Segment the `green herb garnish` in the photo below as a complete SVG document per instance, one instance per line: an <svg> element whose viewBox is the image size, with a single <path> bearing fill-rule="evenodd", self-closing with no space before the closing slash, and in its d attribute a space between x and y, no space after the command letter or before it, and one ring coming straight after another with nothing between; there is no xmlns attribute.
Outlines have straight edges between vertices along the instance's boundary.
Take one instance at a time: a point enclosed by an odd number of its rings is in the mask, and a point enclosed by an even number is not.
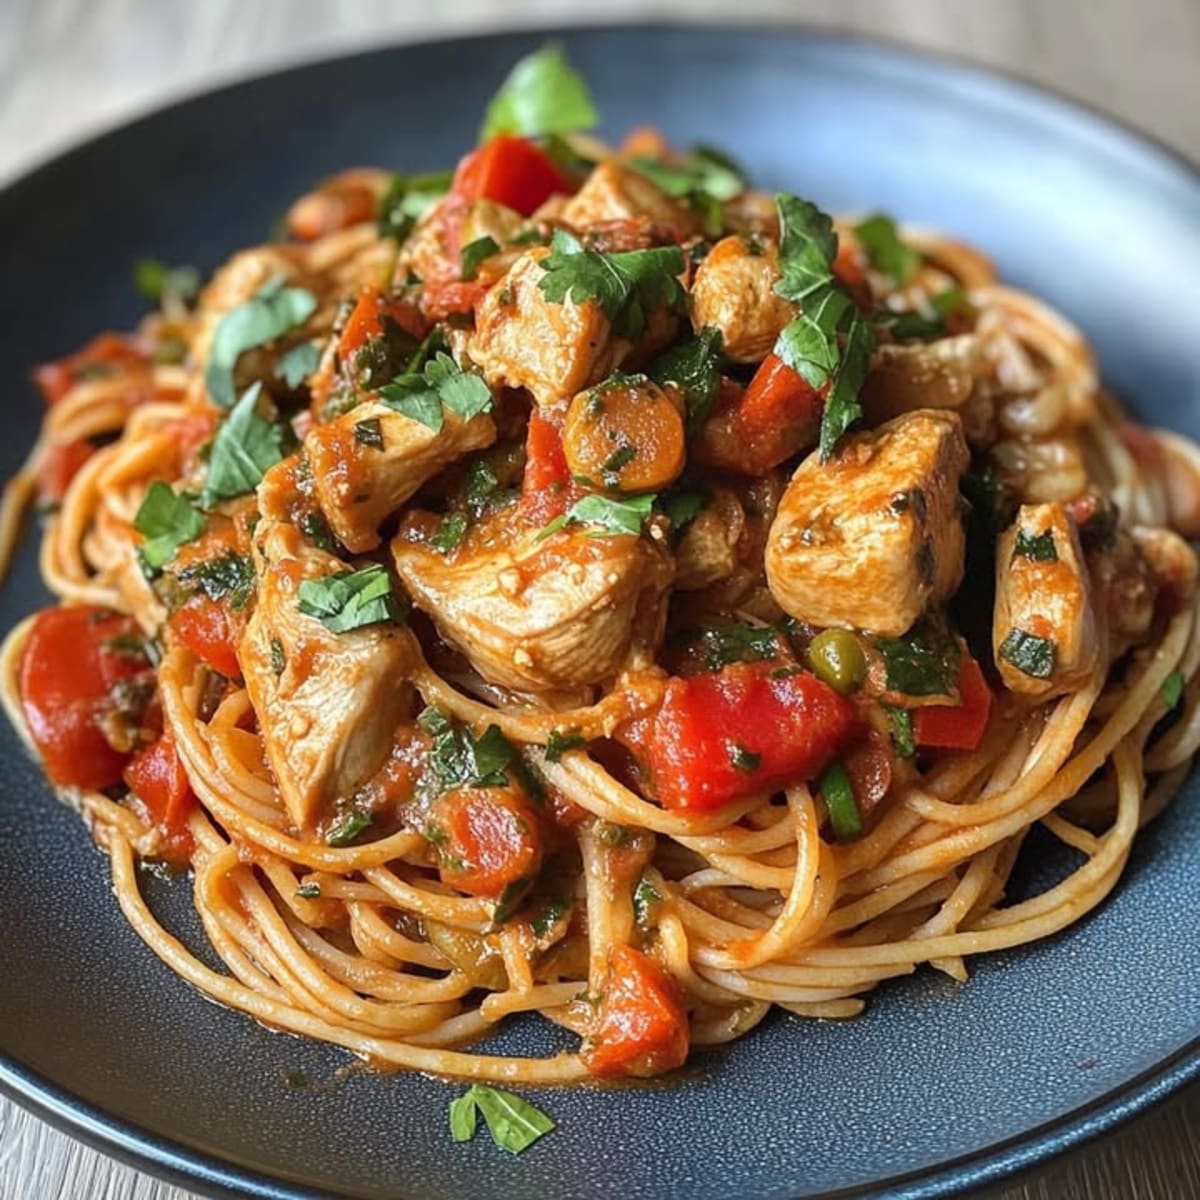
<svg viewBox="0 0 1200 1200"><path fill-rule="evenodd" d="M318 618L324 626L337 634L382 622L403 623L403 610L392 588L391 579L386 569L378 564L372 564L359 570L338 572L322 579L302 580L298 590L298 607L302 613Z"/></svg>
<svg viewBox="0 0 1200 1200"><path fill-rule="evenodd" d="M931 625L924 625L897 639L876 638L875 645L884 660L887 690L912 696L953 695L961 658L961 649L955 638Z"/></svg>
<svg viewBox="0 0 1200 1200"><path fill-rule="evenodd" d="M694 433L704 421L710 412L720 384L720 332L714 329L704 329L693 337L676 345L657 358L648 369L649 377L661 385L674 384L684 392L688 431Z"/></svg>
<svg viewBox="0 0 1200 1200"><path fill-rule="evenodd" d="M761 754L749 750L740 744L732 743L729 747L729 755L731 763L737 769L749 773L758 769L761 764Z"/></svg>
<svg viewBox="0 0 1200 1200"><path fill-rule="evenodd" d="M843 842L853 840L861 836L863 828L861 816L848 775L840 763L833 763L821 776L818 783L818 790L825 804L836 841Z"/></svg>
<svg viewBox="0 0 1200 1200"><path fill-rule="evenodd" d="M313 882L309 882L299 885L295 890L295 895L300 898L311 899L319 898L321 894L320 884Z"/></svg>
<svg viewBox="0 0 1200 1200"><path fill-rule="evenodd" d="M1182 696L1185 682L1183 674L1180 670L1173 670L1166 676L1160 688L1160 693L1168 709L1172 710L1176 708Z"/></svg>
<svg viewBox="0 0 1200 1200"><path fill-rule="evenodd" d="M138 556L145 569L155 573L173 559L179 548L199 537L204 530L204 518L185 497L178 495L167 483L156 479L150 485L134 519L134 529L146 539L138 548Z"/></svg>
<svg viewBox="0 0 1200 1200"><path fill-rule="evenodd" d="M560 45L549 42L537 51L522 58L513 66L498 92L488 105L480 132L480 142L503 133L532 137L573 132L591 128L597 124L598 116L582 76L571 67Z"/></svg>
<svg viewBox="0 0 1200 1200"><path fill-rule="evenodd" d="M856 225L854 231L857 240L866 254L870 268L888 277L895 286L901 287L909 281L921 263L921 254L903 241L892 218L884 214L874 214Z"/></svg>
<svg viewBox="0 0 1200 1200"><path fill-rule="evenodd" d="M381 237L393 239L400 244L407 238L416 222L440 199L448 192L452 179L452 172L444 171L411 176L398 173L393 175L381 202L378 230Z"/></svg>
<svg viewBox="0 0 1200 1200"><path fill-rule="evenodd" d="M270 663L273 674L277 677L281 675L286 666L286 657L283 645L278 638L270 638Z"/></svg>
<svg viewBox="0 0 1200 1200"><path fill-rule="evenodd" d="M381 389L380 400L388 407L425 425L434 432L440 431L444 423L444 409L449 409L465 421L492 409L493 401L492 395L482 376L461 370L448 354L439 351L420 371L402 374Z"/></svg>
<svg viewBox="0 0 1200 1200"><path fill-rule="evenodd" d="M443 517L438 529L433 535L430 540L432 546L443 554L448 554L457 549L466 534L469 524L469 518L464 513L452 513Z"/></svg>
<svg viewBox="0 0 1200 1200"><path fill-rule="evenodd" d="M510 1153L519 1154L556 1127L554 1121L543 1112L518 1096L486 1085L475 1084L463 1095L450 1103L449 1116L452 1138L457 1142L469 1141L477 1130L477 1115L482 1115L495 1144Z"/></svg>
<svg viewBox="0 0 1200 1200"><path fill-rule="evenodd" d="M1023 673L1035 678L1047 679L1052 676L1056 662L1056 647L1053 641L1014 627L997 650L999 655Z"/></svg>
<svg viewBox="0 0 1200 1200"><path fill-rule="evenodd" d="M545 758L548 762L557 763L567 751L585 746L587 741L576 728L565 730L553 729L547 739L545 749Z"/></svg>
<svg viewBox="0 0 1200 1200"><path fill-rule="evenodd" d="M612 323L614 331L622 337L636 338L644 331L648 313L660 307L677 308L682 306L685 295L677 276L685 269L682 251L676 246L608 254L586 249L575 236L559 228L553 235L550 254L540 261L544 274L538 284L546 299L554 303L595 301Z"/></svg>
<svg viewBox="0 0 1200 1200"><path fill-rule="evenodd" d="M135 286L144 299L165 309L186 307L198 292L200 283L199 272L192 266L169 267L157 260L143 257L135 262L133 272Z"/></svg>
<svg viewBox="0 0 1200 1200"><path fill-rule="evenodd" d="M566 526L572 524L583 524L596 526L600 536L639 535L644 521L650 514L655 497L651 494L621 499L617 499L597 494L589 494L577 501L569 511L546 525L539 534L537 540L542 540Z"/></svg>
<svg viewBox="0 0 1200 1200"><path fill-rule="evenodd" d="M652 180L663 192L682 199L704 217L706 232L714 237L720 234L722 227L722 204L743 192L747 186L742 174L731 160L718 151L696 146L681 162L668 164L650 157L635 157L629 165Z"/></svg>
<svg viewBox="0 0 1200 1200"><path fill-rule="evenodd" d="M481 264L500 250L500 245L491 237L486 235L472 241L462 248L460 258L462 279L469 281L476 278Z"/></svg>
<svg viewBox="0 0 1200 1200"><path fill-rule="evenodd" d="M358 421L354 426L354 434L356 442L373 449L383 450L384 446L380 418L368 418Z"/></svg>
<svg viewBox="0 0 1200 1200"><path fill-rule="evenodd" d="M186 588L201 590L213 602L227 602L235 612L245 608L253 592L255 580L255 574L252 562L248 557L231 549L219 555L190 565L176 573L178 582Z"/></svg>
<svg viewBox="0 0 1200 1200"><path fill-rule="evenodd" d="M1037 562L1056 562L1058 558L1052 531L1047 530L1037 535L1030 535L1022 530L1017 532L1013 552L1013 558L1022 557Z"/></svg>
<svg viewBox="0 0 1200 1200"><path fill-rule="evenodd" d="M355 809L341 816L331 828L326 837L326 844L335 847L344 847L351 844L372 824L373 818L372 814Z"/></svg>
<svg viewBox="0 0 1200 1200"><path fill-rule="evenodd" d="M320 353L315 345L309 342L304 342L292 347L281 356L276 366L276 376L283 381L289 389L296 389L315 371L320 361Z"/></svg>
<svg viewBox="0 0 1200 1200"><path fill-rule="evenodd" d="M903 758L912 757L915 753L915 742L914 729L911 711L905 708L887 705L883 705L884 709L888 716L891 724L893 744L898 755Z"/></svg>
<svg viewBox="0 0 1200 1200"><path fill-rule="evenodd" d="M200 499L202 507L209 509L221 501L252 492L261 481L265 472L282 459L282 431L277 424L259 415L257 404L262 385L256 382L246 390L220 426L211 444L206 481Z"/></svg>
<svg viewBox="0 0 1200 1200"><path fill-rule="evenodd" d="M635 921L640 928L645 929L649 927L651 911L655 906L663 901L663 896L649 879L644 874L640 879L633 893L633 909Z"/></svg>
<svg viewBox="0 0 1200 1200"><path fill-rule="evenodd" d="M234 369L241 354L245 351L275 340L303 324L316 309L317 302L313 294L304 289L284 287L283 280L278 278L268 282L249 300L229 311L220 319L213 336L205 376L206 386L214 402L224 407L231 407L236 401Z"/></svg>

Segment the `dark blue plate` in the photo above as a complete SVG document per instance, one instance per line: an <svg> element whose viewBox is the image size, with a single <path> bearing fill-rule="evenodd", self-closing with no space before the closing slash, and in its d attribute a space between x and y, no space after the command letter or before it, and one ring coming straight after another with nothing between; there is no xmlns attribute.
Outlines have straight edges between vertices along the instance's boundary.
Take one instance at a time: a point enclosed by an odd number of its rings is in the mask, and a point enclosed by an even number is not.
<svg viewBox="0 0 1200 1200"><path fill-rule="evenodd" d="M109 892L106 863L5 729L0 734L1 1085L41 1114L114 1153L199 1189L284 1198L332 1191L356 1196L689 1197L939 1196L994 1178L1101 1131L1200 1073L1200 925L1192 918L1200 875L1200 811L1194 786L1139 840L1123 882L1102 909L1052 941L979 961L964 988L930 972L880 988L864 1018L844 1025L776 1018L666 1087L543 1093L560 1129L518 1160L488 1144L451 1145L445 1109L455 1089L425 1078L346 1071L343 1052L272 1033L205 1001L158 962L125 925ZM596 89L609 134L652 121L677 141L717 143L738 156L762 185L796 190L835 210L876 207L965 236L994 255L1008 279L1039 292L1074 318L1097 346L1107 379L1147 418L1200 435L1196 318L1200 303L1200 182L1189 167L1129 131L1024 84L897 49L806 32L639 28L576 32L563 40ZM361 162L416 169L446 166L473 139L483 103L514 58L541 39L522 34L399 48L285 72L189 101L103 137L49 164L0 195L5 286L0 293L0 362L5 400L4 472L14 469L35 431L41 405L24 378L28 365L71 349L98 328L127 326L139 315L128 268L140 254L212 268L234 249L264 237L292 197L325 172ZM44 601L30 542L0 599L4 628ZM154 906L191 942L199 940L185 884L145 880ZM559 1042L534 1020L505 1030L495 1045L527 1053ZM1035 861L1026 873L1062 872L1066 862Z"/></svg>

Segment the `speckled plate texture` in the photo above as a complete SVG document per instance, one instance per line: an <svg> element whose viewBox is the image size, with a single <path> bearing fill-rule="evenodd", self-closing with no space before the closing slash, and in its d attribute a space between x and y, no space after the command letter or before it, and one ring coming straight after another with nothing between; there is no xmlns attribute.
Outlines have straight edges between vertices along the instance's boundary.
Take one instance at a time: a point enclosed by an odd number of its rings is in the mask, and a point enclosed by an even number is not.
<svg viewBox="0 0 1200 1200"><path fill-rule="evenodd" d="M445 1109L455 1089L431 1079L348 1070L344 1052L274 1033L205 1001L155 959L119 916L103 859L76 818L55 802L9 729L0 730L0 1083L34 1110L108 1150L204 1192L259 1196L478 1197L721 1197L944 1196L999 1176L1102 1130L1196 1074L1200 1031L1200 807L1194 785L1139 839L1122 883L1101 909L1051 941L977 961L966 987L930 971L882 986L859 1021L818 1025L780 1016L661 1087L549 1091L538 1097L560 1128L519 1159L502 1154L483 1136L464 1146L450 1144ZM793 189L836 211L875 207L964 236L994 255L1006 278L1043 295L1077 321L1097 347L1106 379L1146 419L1199 435L1200 185L1193 170L1134 134L1048 94L973 69L887 47L801 31L617 28L568 34L564 42L595 88L608 134L653 121L679 144L699 140L728 148L764 187ZM233 250L266 237L291 198L326 172L363 162L416 170L447 166L474 138L482 105L514 59L542 40L530 33L397 48L293 70L193 99L103 137L44 167L0 195L0 374L3 378L3 473L14 470L34 435L42 404L26 379L29 365L67 352L99 328L129 326L140 313L129 265L140 254L212 269ZM44 600L31 538L0 597L4 628ZM153 906L191 945L200 942L186 882L144 881ZM1020 869L1019 891L1059 878L1071 862L1047 840L1033 839ZM533 1019L507 1027L490 1048L531 1054L565 1046L565 1037Z"/></svg>

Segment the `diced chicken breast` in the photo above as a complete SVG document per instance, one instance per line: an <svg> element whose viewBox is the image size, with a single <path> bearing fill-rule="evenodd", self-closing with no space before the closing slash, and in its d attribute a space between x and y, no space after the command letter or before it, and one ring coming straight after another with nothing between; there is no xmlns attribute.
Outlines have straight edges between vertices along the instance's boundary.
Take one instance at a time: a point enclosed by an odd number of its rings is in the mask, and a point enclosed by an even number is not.
<svg viewBox="0 0 1200 1200"><path fill-rule="evenodd" d="M596 301L553 303L544 296L539 285L544 275L540 262L551 252L545 247L535 247L520 257L487 294L476 311L476 329L468 344L469 356L482 370L491 387L527 388L541 405L549 405L569 397L604 378L614 365L609 322Z"/></svg>
<svg viewBox="0 0 1200 1200"><path fill-rule="evenodd" d="M682 591L696 591L729 578L737 568L739 562L738 547L746 527L745 513L736 495L730 488L715 488L712 498L685 527L675 549L676 569L673 586Z"/></svg>
<svg viewBox="0 0 1200 1200"><path fill-rule="evenodd" d="M415 694L406 680L419 652L411 631L394 624L376 624L336 634L298 608L298 590L304 580L321 578L348 569L338 558L309 546L293 526L265 521L256 536L255 556L259 579L257 602L239 647L238 658L259 724L266 754L287 811L298 830L311 829L337 800L349 798L387 759L398 724L411 715Z"/></svg>
<svg viewBox="0 0 1200 1200"><path fill-rule="evenodd" d="M693 325L696 329L713 328L720 331L724 356L736 362L759 362L770 352L779 334L796 314L795 306L774 292L779 276L775 244L752 237L729 236L718 241L697 269L690 296Z"/></svg>
<svg viewBox="0 0 1200 1200"><path fill-rule="evenodd" d="M993 647L996 664L1005 685L1017 693L1042 698L1079 689L1096 669L1100 649L1092 584L1075 525L1061 503L1022 505L1013 525L1000 537L997 547Z"/></svg>
<svg viewBox="0 0 1200 1200"><path fill-rule="evenodd" d="M392 543L397 570L415 604L429 613L446 639L458 648L485 679L516 691L533 693L575 689L613 677L636 646L655 648L661 637L671 568L668 554L649 539L630 535L600 536L585 527L568 527L541 541L533 530L512 536L498 524L493 539L508 543L471 554L469 547L452 560L401 533Z"/></svg>
<svg viewBox="0 0 1200 1200"><path fill-rule="evenodd" d="M830 461L822 465L816 452L800 465L786 490L768 536L765 559L768 584L779 605L792 616L819 626L850 626L889 637L904 634L928 606L953 594L962 577L965 542L959 507L958 485L969 459L959 418L953 413L923 409L900 417L875 430L848 437Z"/></svg>
<svg viewBox="0 0 1200 1200"><path fill-rule="evenodd" d="M681 237L702 233L702 222L697 214L661 189L646 176L616 159L608 159L597 165L579 190L560 208L559 217L563 223L579 231L602 223L647 217L653 224L670 230Z"/></svg>
<svg viewBox="0 0 1200 1200"><path fill-rule="evenodd" d="M362 553L379 545L379 526L425 483L458 457L490 445L496 438L495 426L491 416L483 412L466 421L448 409L444 412L444 425L437 431L378 402L367 402L325 424L317 426L306 436L304 445L311 466L316 497L334 534L351 552ZM377 421L382 448L360 439L355 428L366 420Z"/></svg>

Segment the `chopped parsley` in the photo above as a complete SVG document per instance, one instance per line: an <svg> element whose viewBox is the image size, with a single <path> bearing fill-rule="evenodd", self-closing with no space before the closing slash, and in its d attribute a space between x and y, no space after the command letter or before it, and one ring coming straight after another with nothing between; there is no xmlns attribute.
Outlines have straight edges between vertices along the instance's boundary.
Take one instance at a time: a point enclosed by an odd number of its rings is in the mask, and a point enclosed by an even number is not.
<svg viewBox="0 0 1200 1200"><path fill-rule="evenodd" d="M1017 532L1013 552L1013 558L1022 557L1037 562L1055 562L1058 558L1052 531L1047 530L1037 535L1031 535L1022 530Z"/></svg>
<svg viewBox="0 0 1200 1200"><path fill-rule="evenodd" d="M649 377L661 385L674 384L684 392L688 431L693 433L707 418L719 389L721 356L720 349L721 335L717 329L704 329L693 337L676 345L657 358L648 369Z"/></svg>
<svg viewBox="0 0 1200 1200"><path fill-rule="evenodd" d="M570 524L584 524L596 527L598 536L639 535L644 521L650 514L655 497L651 494L629 498L617 499L597 494L589 494L577 501L569 511L547 524L539 534L537 540L542 540Z"/></svg>
<svg viewBox="0 0 1200 1200"><path fill-rule="evenodd" d="M684 291L677 277L685 269L682 252L677 245L609 254L586 249L576 236L557 228L551 242L551 253L540 262L544 273L538 284L545 298L553 303L595 301L610 321L619 336L636 338L645 330L648 313L660 307L680 309L684 300Z"/></svg>
<svg viewBox="0 0 1200 1200"><path fill-rule="evenodd" d="M268 470L282 459L283 432L277 424L259 415L257 407L261 384L256 382L243 393L219 428L211 444L206 481L200 499L201 506L209 510L218 503L253 491Z"/></svg>
<svg viewBox="0 0 1200 1200"><path fill-rule="evenodd" d="M310 510L300 518L299 527L302 534L318 548L329 551L333 550L334 542L332 533L324 516L320 511Z"/></svg>
<svg viewBox="0 0 1200 1200"><path fill-rule="evenodd" d="M377 563L357 570L339 572L320 579L302 580L298 590L298 607L302 613L318 618L331 632L340 633L383 622L402 624L404 612L392 588L391 578L385 568Z"/></svg>
<svg viewBox="0 0 1200 1200"><path fill-rule="evenodd" d="M250 600L255 585L255 573L251 559L230 549L220 555L190 565L176 573L178 581L184 588L201 590L213 602L227 602L233 611L242 611Z"/></svg>
<svg viewBox="0 0 1200 1200"><path fill-rule="evenodd" d="M679 533L703 510L708 498L703 494L691 492L680 492L667 497L662 504L663 510L671 524L672 532Z"/></svg>
<svg viewBox="0 0 1200 1200"><path fill-rule="evenodd" d="M749 773L758 769L761 764L761 754L749 750L738 743L730 743L729 748L730 763L737 769Z"/></svg>
<svg viewBox="0 0 1200 1200"><path fill-rule="evenodd" d="M858 396L867 374L875 338L850 296L842 289L832 271L838 245L831 218L809 202L782 193L776 197L782 235L779 252L780 279L775 288L778 294L802 306L801 311L780 333L773 351L815 389L828 388L820 429L820 459L827 462L844 432L863 415Z"/></svg>
<svg viewBox="0 0 1200 1200"><path fill-rule="evenodd" d="M1182 696L1185 680L1181 671L1173 670L1166 676L1160 688L1160 694L1168 709L1172 710L1177 707Z"/></svg>
<svg viewBox="0 0 1200 1200"><path fill-rule="evenodd" d="M452 1138L456 1142L468 1141L476 1134L478 1115L482 1116L496 1146L513 1154L519 1154L556 1127L554 1121L543 1112L518 1096L486 1085L474 1084L461 1096L452 1101L449 1107L449 1120Z"/></svg>
<svg viewBox="0 0 1200 1200"><path fill-rule="evenodd" d="M193 300L199 290L200 280L199 272L192 266L169 267L157 260L143 257L135 262L133 272L135 286L144 299L165 309L173 309L185 307Z"/></svg>
<svg viewBox="0 0 1200 1200"><path fill-rule="evenodd" d="M281 675L286 666L286 655L282 644L278 638L271 638L269 647L270 653L270 663L273 674L277 677Z"/></svg>
<svg viewBox="0 0 1200 1200"><path fill-rule="evenodd" d="M134 529L146 539L138 548L138 556L144 570L154 574L175 557L180 546L193 541L201 535L205 526L204 518L185 497L178 494L166 482L156 480L151 483L134 519Z"/></svg>
<svg viewBox="0 0 1200 1200"><path fill-rule="evenodd" d="M393 175L381 202L377 228L381 237L393 239L400 244L407 238L415 224L432 206L448 192L452 179L452 172L444 171L411 176L398 173Z"/></svg>
<svg viewBox="0 0 1200 1200"><path fill-rule="evenodd" d="M652 909L663 901L663 897L648 877L643 875L639 880L633 894L633 909L635 921L640 928L645 929L649 927Z"/></svg>
<svg viewBox="0 0 1200 1200"><path fill-rule="evenodd" d="M728 157L710 148L695 147L679 163L666 163L650 157L636 157L628 164L652 181L663 191L684 201L703 216L707 233L711 236L719 235L722 228L722 204L745 191L746 183L739 169Z"/></svg>
<svg viewBox="0 0 1200 1200"><path fill-rule="evenodd" d="M308 899L315 899L321 897L321 892L320 885L315 882L310 882L299 885L294 891L297 897Z"/></svg>
<svg viewBox="0 0 1200 1200"><path fill-rule="evenodd" d="M335 847L345 847L355 842L359 837L373 822L372 814L358 809L354 809L340 816L326 835L326 844Z"/></svg>
<svg viewBox="0 0 1200 1200"><path fill-rule="evenodd" d="M778 633L774 626L756 626L728 621L719 621L687 633L688 640L697 643L703 652L705 668L716 672L731 663L771 660L779 656L780 649Z"/></svg>
<svg viewBox="0 0 1200 1200"><path fill-rule="evenodd" d="M818 782L818 791L825 803L834 837L839 842L851 841L861 836L863 829L861 814L847 773L841 763L834 763L825 770Z"/></svg>
<svg viewBox="0 0 1200 1200"><path fill-rule="evenodd" d="M548 762L557 763L567 751L580 748L586 745L587 741L577 729L569 729L563 730L553 729L547 739L545 749L545 758Z"/></svg>
<svg viewBox="0 0 1200 1200"><path fill-rule="evenodd" d="M630 444L625 444L618 447L602 465L602 477L607 486L616 486L620 472L636 458L638 452L636 447Z"/></svg>
<svg viewBox="0 0 1200 1200"><path fill-rule="evenodd" d="M537 51L518 60L487 107L480 133L480 141L485 141L499 134L515 134L526 137L568 133L593 128L599 119L584 79L568 62L561 46L555 43L547 43Z"/></svg>
<svg viewBox="0 0 1200 1200"><path fill-rule="evenodd" d="M449 409L465 421L492 409L493 397L482 376L461 369L447 353L440 351L419 370L397 376L380 390L380 399L387 407L423 424L434 432L440 431L444 423L444 409Z"/></svg>
<svg viewBox="0 0 1200 1200"><path fill-rule="evenodd" d="M354 435L357 442L370 448L382 450L384 446L380 418L368 418L358 421L354 426Z"/></svg>
<svg viewBox="0 0 1200 1200"><path fill-rule="evenodd" d="M545 902L543 906L530 921L530 927L535 937L540 938L545 937L571 909L572 905L569 899L561 897L555 897Z"/></svg>
<svg viewBox="0 0 1200 1200"><path fill-rule="evenodd" d="M888 277L896 287L902 287L909 281L920 265L922 259L920 253L903 241L892 218L884 214L874 214L855 225L853 233L866 255L871 269Z"/></svg>
<svg viewBox="0 0 1200 1200"><path fill-rule="evenodd" d="M886 686L889 691L914 696L953 695L961 658L961 648L954 637L926 623L902 637L894 639L884 638L876 639L875 645L883 660L886 671Z"/></svg>
<svg viewBox="0 0 1200 1200"><path fill-rule="evenodd" d="M911 710L902 707L883 705L884 709L890 719L892 741L898 755L903 758L912 757L915 753L915 738Z"/></svg>
<svg viewBox="0 0 1200 1200"><path fill-rule="evenodd" d="M460 258L462 279L468 281L476 279L481 264L500 250L500 245L491 237L486 235L472 241L462 248Z"/></svg>
<svg viewBox="0 0 1200 1200"><path fill-rule="evenodd" d="M430 540L431 545L443 554L448 554L457 549L465 536L469 525L469 519L464 513L451 513L443 517L438 529L433 535Z"/></svg>
<svg viewBox="0 0 1200 1200"><path fill-rule="evenodd" d="M205 375L206 386L213 401L224 407L232 407L236 400L234 369L241 354L245 351L275 340L303 324L316 309L317 301L311 292L299 288L285 287L282 279L276 278L263 285L249 300L227 312L221 319L214 332Z"/></svg>
<svg viewBox="0 0 1200 1200"><path fill-rule="evenodd" d="M999 655L1023 673L1035 678L1047 679L1052 676L1056 662L1056 647L1053 641L1014 627L998 648Z"/></svg>
<svg viewBox="0 0 1200 1200"><path fill-rule="evenodd" d="M303 342L291 348L281 356L276 366L276 376L283 381L288 388L296 389L315 371L320 361L320 353L315 345L310 342Z"/></svg>
<svg viewBox="0 0 1200 1200"><path fill-rule="evenodd" d="M528 772L517 751L496 725L490 725L478 739L467 729L452 722L436 708L427 708L418 719L418 724L435 739L429 755L429 766L441 791L464 787L480 788L509 786L508 770L513 767L526 783Z"/></svg>

